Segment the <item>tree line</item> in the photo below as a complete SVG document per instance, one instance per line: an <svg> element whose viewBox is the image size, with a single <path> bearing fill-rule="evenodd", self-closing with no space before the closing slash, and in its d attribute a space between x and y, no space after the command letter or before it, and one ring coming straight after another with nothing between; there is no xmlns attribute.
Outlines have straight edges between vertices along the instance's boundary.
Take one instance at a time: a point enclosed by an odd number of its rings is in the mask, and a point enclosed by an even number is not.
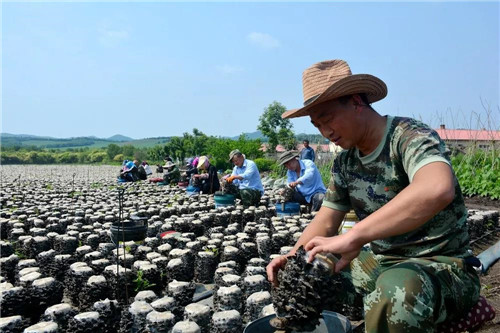
<svg viewBox="0 0 500 333"><path fill-rule="evenodd" d="M151 148L139 148L132 145L120 145L112 143L104 148L94 148L86 147L60 150L45 148L14 146L3 147L0 155L2 164L33 164L106 163L117 164L126 159L146 160L155 164L162 163L165 156L169 156L179 162L188 157L204 155L208 155L218 169L224 169L232 167L227 160L230 150L239 149L250 159L262 159L265 155L261 149L262 139L247 139L243 134L236 140L225 138L210 136L195 128L191 133L185 133L179 137L173 137L163 145L157 145ZM290 149L295 147L296 140L290 120L281 118L282 113L287 109L280 103L275 101L265 108L259 120L258 129L268 138L268 151L274 151L276 146L280 144ZM266 169L269 163L261 161L262 166Z"/></svg>

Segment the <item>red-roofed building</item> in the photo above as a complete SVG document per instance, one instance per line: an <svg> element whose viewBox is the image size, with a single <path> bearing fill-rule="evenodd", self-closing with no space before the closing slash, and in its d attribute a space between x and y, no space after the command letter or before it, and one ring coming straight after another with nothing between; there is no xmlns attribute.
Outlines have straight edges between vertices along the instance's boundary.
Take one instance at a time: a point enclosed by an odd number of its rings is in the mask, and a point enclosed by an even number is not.
<svg viewBox="0 0 500 333"><path fill-rule="evenodd" d="M440 129L435 129L439 136L447 143L450 148L457 148L461 150L471 146L485 150L488 150L493 148L500 149L500 131L484 130L449 129L447 129L444 125L440 125Z"/></svg>

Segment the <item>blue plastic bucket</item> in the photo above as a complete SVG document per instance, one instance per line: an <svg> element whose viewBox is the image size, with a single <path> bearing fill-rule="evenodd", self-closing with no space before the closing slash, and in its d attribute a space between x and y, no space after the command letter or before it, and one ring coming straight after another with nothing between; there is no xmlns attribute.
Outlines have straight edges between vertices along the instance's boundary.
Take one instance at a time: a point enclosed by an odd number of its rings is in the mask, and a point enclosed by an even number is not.
<svg viewBox="0 0 500 333"><path fill-rule="evenodd" d="M350 321L344 316L335 312L329 311L323 311L321 314L320 325L317 326L315 330L311 331L313 333L352 333L352 327ZM269 321L277 315L273 314L258 319L248 324L244 330L244 333L273 333L277 330L270 325ZM299 333L295 331L294 332Z"/></svg>
<svg viewBox="0 0 500 333"><path fill-rule="evenodd" d="M215 203L215 207L217 208L222 207L233 206L235 203L235 196L232 194L225 194L223 195L215 195L214 197Z"/></svg>
<svg viewBox="0 0 500 333"><path fill-rule="evenodd" d="M189 197L190 196L192 195L200 192L200 188L198 187L194 187L196 186L189 185L186 189L186 193Z"/></svg>
<svg viewBox="0 0 500 333"><path fill-rule="evenodd" d="M278 217L289 216L299 215L300 213L300 204L295 202L286 202L284 205L284 209L282 208L283 204L282 203L278 203L275 205L276 209L276 213Z"/></svg>

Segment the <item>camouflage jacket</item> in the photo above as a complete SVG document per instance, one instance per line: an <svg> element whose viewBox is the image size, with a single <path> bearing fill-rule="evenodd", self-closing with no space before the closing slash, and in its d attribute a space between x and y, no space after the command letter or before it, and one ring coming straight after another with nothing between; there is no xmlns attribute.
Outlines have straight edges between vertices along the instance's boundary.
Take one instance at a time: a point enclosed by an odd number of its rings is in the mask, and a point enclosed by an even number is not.
<svg viewBox="0 0 500 333"><path fill-rule="evenodd" d="M414 119L388 116L384 137L377 148L369 155L361 156L357 147L342 151L336 158L332 170L332 175L323 205L330 208L342 211L354 210L360 221L383 206L409 185L417 171L422 167L432 162L441 161L451 166L449 151L436 132L424 124ZM467 212L457 179L453 173L455 184L455 199L433 218L417 229L404 234L371 242L373 253L391 256L416 257L427 257L437 255L459 257L467 257L469 238L466 222Z"/></svg>

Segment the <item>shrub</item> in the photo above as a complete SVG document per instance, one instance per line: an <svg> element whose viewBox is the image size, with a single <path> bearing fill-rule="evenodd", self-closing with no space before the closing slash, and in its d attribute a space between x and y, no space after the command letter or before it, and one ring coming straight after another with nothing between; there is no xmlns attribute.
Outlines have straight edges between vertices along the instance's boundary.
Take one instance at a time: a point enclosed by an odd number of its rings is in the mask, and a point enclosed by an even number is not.
<svg viewBox="0 0 500 333"><path fill-rule="evenodd" d="M258 158L254 160L260 172L272 171L271 170L272 168L276 163L277 162L272 159L264 158Z"/></svg>
<svg viewBox="0 0 500 333"><path fill-rule="evenodd" d="M490 197L492 199L500 199L500 152L496 150L492 150L487 152L478 150L474 151L470 151L465 154L459 154L452 157L452 164L463 193L468 196L477 195Z"/></svg>
<svg viewBox="0 0 500 333"><path fill-rule="evenodd" d="M123 162L125 159L123 154L118 154L114 156L113 159L114 162Z"/></svg>
<svg viewBox="0 0 500 333"><path fill-rule="evenodd" d="M102 151L93 151L89 156L89 161L92 163L98 163L102 162L106 159L107 155L107 153Z"/></svg>
<svg viewBox="0 0 500 333"><path fill-rule="evenodd" d="M286 176L287 172L287 169L282 165L276 163L271 166L271 172L269 175L271 178L276 179L282 178Z"/></svg>
<svg viewBox="0 0 500 333"><path fill-rule="evenodd" d="M65 153L58 154L56 157L56 162L59 163L78 163L78 155L77 153L67 152L63 152Z"/></svg>

